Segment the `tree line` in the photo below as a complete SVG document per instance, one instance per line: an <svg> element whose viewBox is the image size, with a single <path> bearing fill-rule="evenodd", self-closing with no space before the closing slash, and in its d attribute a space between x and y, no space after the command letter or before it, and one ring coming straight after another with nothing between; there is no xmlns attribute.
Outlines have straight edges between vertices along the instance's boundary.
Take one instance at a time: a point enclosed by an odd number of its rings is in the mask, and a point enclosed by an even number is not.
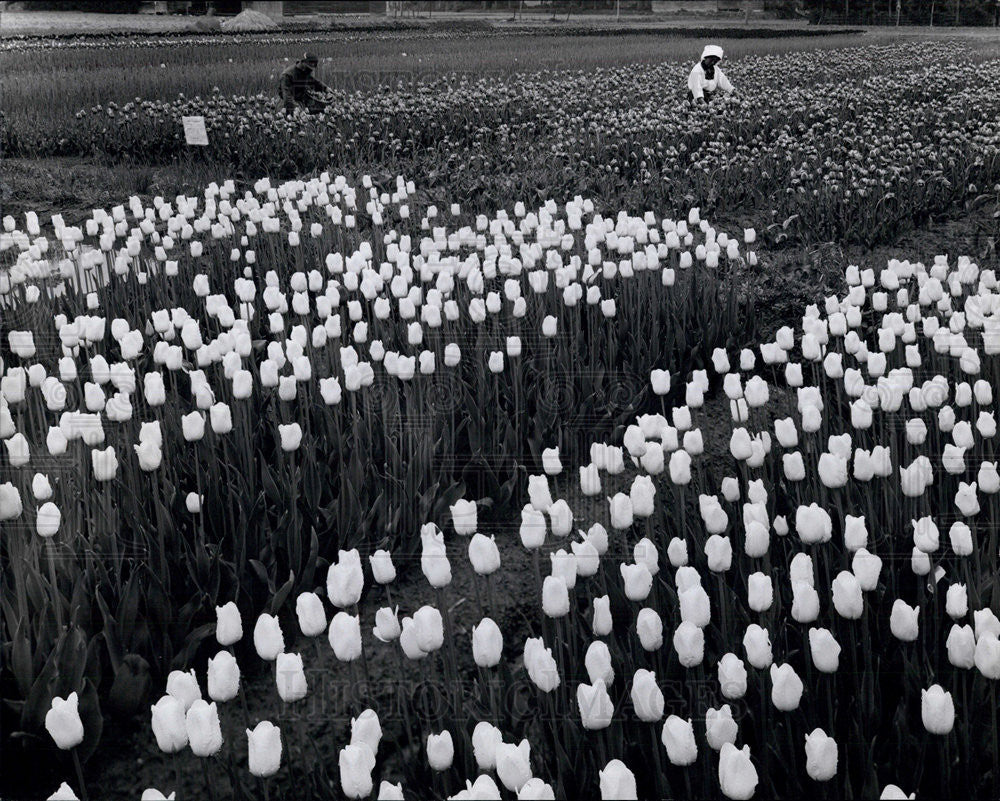
<svg viewBox="0 0 1000 801"><path fill-rule="evenodd" d="M801 11L809 15L812 21L819 24L830 23L876 25L971 26L991 25L1000 28L1000 0L799 0L798 5Z"/></svg>

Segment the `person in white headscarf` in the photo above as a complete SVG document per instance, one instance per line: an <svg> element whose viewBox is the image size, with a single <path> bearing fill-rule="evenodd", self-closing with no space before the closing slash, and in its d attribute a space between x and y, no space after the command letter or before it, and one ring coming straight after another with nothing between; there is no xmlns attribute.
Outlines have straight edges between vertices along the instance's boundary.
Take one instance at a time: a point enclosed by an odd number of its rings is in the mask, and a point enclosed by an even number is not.
<svg viewBox="0 0 1000 801"><path fill-rule="evenodd" d="M717 66L723 57L723 51L721 47L714 45L708 45L703 50L700 62L694 66L689 76L688 83L688 100L691 105L710 102L714 94L720 91L730 95L735 89L722 70Z"/></svg>

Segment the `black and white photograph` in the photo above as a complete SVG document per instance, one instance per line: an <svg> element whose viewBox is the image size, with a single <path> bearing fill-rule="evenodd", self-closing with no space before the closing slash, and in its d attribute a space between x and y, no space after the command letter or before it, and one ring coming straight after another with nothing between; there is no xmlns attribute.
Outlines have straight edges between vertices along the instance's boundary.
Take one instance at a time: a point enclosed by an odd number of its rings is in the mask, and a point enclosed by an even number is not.
<svg viewBox="0 0 1000 801"><path fill-rule="evenodd" d="M1000 800L1000 0L424 0L418 1L36 0L0 6L0 801L556 801Z"/></svg>

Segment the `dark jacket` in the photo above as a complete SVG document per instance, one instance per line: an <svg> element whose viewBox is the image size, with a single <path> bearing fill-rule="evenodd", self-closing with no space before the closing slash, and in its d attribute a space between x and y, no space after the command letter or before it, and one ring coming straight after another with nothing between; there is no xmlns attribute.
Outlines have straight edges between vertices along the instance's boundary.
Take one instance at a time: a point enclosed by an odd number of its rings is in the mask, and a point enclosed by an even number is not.
<svg viewBox="0 0 1000 801"><path fill-rule="evenodd" d="M287 112L292 113L297 105L308 106L310 92L322 92L327 91L328 87L314 77L309 70L297 63L285 69L280 76L279 93Z"/></svg>

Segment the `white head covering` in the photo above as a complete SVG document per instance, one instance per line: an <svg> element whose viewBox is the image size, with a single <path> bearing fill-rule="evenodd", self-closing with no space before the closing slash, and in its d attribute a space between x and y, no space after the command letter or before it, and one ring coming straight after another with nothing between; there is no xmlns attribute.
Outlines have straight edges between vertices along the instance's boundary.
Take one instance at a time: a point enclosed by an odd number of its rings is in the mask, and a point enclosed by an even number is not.
<svg viewBox="0 0 1000 801"><path fill-rule="evenodd" d="M716 45L709 45L704 48L701 57L702 60L709 56L713 56L719 59L723 59L724 52L722 48Z"/></svg>

